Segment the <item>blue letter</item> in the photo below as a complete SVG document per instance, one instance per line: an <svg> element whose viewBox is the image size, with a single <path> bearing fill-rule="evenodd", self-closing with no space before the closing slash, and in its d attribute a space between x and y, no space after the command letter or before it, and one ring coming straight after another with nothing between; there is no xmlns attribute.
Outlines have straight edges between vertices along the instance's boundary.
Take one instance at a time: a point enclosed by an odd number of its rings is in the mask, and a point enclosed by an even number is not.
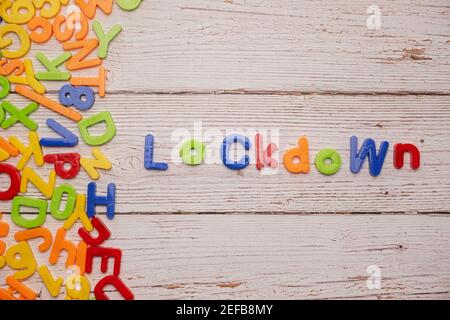
<svg viewBox="0 0 450 320"><path fill-rule="evenodd" d="M251 144L250 140L246 137L241 135L235 134L227 137L223 140L221 151L221 155L224 165L229 168L235 170L239 170L244 168L249 165L250 159L248 155L244 155L239 161L232 161L229 157L230 146L234 143L238 143L242 144L247 152L251 148Z"/></svg>
<svg viewBox="0 0 450 320"><path fill-rule="evenodd" d="M96 188L97 186L95 182L88 183L87 194L87 214L91 219L95 214L95 209L96 205L103 205L107 206L107 216L110 220L114 218L115 210L115 184L113 183L108 184L107 191L107 196L96 196Z"/></svg>
<svg viewBox="0 0 450 320"><path fill-rule="evenodd" d="M75 147L78 143L78 137L70 131L55 120L50 118L46 120L46 122L49 128L50 128L63 137L61 138L44 138L40 139L41 146L50 147Z"/></svg>
<svg viewBox="0 0 450 320"><path fill-rule="evenodd" d="M372 176L378 176L381 172L389 145L388 141L382 141L379 152L377 156L376 146L374 140L370 139L366 139L358 153L358 140L356 136L352 136L350 139L350 168L351 172L358 174L364 162L366 157L369 156L369 171Z"/></svg>
<svg viewBox="0 0 450 320"><path fill-rule="evenodd" d="M151 170L167 170L169 166L165 163L159 162L153 162L153 153L154 137L152 134L148 134L145 138L145 144L144 161L144 165L146 169Z"/></svg>

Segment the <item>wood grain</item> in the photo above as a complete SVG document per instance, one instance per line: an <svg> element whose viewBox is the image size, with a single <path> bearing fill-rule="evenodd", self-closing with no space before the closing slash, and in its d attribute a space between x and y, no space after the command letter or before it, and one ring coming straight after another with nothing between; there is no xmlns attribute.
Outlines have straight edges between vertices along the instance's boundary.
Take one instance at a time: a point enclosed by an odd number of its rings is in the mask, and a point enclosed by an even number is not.
<svg viewBox="0 0 450 320"><path fill-rule="evenodd" d="M450 218L446 216L343 215L277 216L231 216L227 215L149 216L119 216L115 220L107 222L113 233L113 238L105 245L123 248L123 260L121 277L139 299L316 299L320 298L403 299L409 298L442 299L449 297L450 278L448 272L450 265L449 239ZM366 285L369 274L365 271L371 264L381 268L381 289L369 290ZM26 282L46 298L48 294L36 274ZM47 262L48 253L37 253L37 241L33 240L31 245L40 262ZM61 223L49 218L47 226L55 230ZM50 266L52 272L65 277L64 270ZM7 267L0 270L1 280L12 271ZM98 270L91 278L95 283L101 276ZM100 262L95 260L94 271L99 268ZM13 226L11 232L15 232L17 228Z"/></svg>
<svg viewBox="0 0 450 320"><path fill-rule="evenodd" d="M450 9L447 0L432 0L425 3L410 0L376 1L382 12L381 30L366 29L367 9L374 1L232 0L143 0L138 11L124 12L115 7L111 17L98 12L96 17L107 30L116 23L123 25L123 31L113 42L104 64L108 70L107 98L98 100L87 116L106 109L111 112L118 128L117 138L101 148L113 163L113 170L101 173L100 192L111 182L117 183L117 217L108 223L114 238L107 244L123 249L122 277L139 299L310 299L359 298L366 299L449 298L450 236L450 97ZM253 165L239 172L230 171L220 164L204 164L195 168L174 162L171 156L180 140L171 137L178 129L193 133L194 122L201 122L205 131L217 128L224 135L240 129L278 129L281 152L295 144L298 136L309 136L311 164L317 151L326 147L336 148L345 160L341 171L333 177L322 176L313 167L309 175L292 175L282 168L276 175L260 175ZM350 135L391 141L391 146L381 177L370 178L366 164L359 175L350 174L348 156ZM392 145L396 142L412 142L422 150L422 167L418 172L392 168ZM151 132L156 136L155 155L158 161L169 161L170 169L166 172L145 171L143 164L144 136ZM55 136L45 125L45 119L53 117L78 134L75 124L41 108L30 117L40 124L40 136ZM381 290L368 290L366 267L377 264L382 270ZM40 50L52 59L62 52L61 44L51 40L46 46L33 45L31 56ZM90 179L83 171L71 183L82 193ZM35 274L27 283L41 293L41 298L50 298ZM16 135L25 140L27 133L19 123L0 136ZM52 98L63 84L59 82L45 82ZM12 93L7 99L21 107L30 102ZM62 225L49 216L45 225L53 231ZM37 253L35 241L30 241L39 262L44 264L49 256ZM73 72L73 76L97 75L95 69ZM88 156L91 149L82 143L76 151ZM50 269L63 277L65 273L62 263ZM0 270L0 285L11 271L6 267ZM10 246L16 226L11 225L11 235L3 239ZM37 169L45 178L51 166ZM0 210L8 213L10 204L2 202ZM40 72L44 68L34 59L34 69ZM33 186L28 195L41 197ZM0 175L0 187L7 183L4 175ZM97 272L91 278L95 282L102 276ZM45 147L45 153L62 152ZM79 240L72 229L70 238Z"/></svg>
<svg viewBox="0 0 450 320"><path fill-rule="evenodd" d="M180 93L184 92L217 93L263 93L298 94L310 92L359 94L370 93L403 94L408 93L450 94L448 78L450 71L449 39L450 32L448 0L420 2L414 1L377 1L382 17L380 30L367 30L366 21L369 16L365 11L374 1L312 1L284 0L273 2L255 0L213 1L191 0L156 0L143 2L136 12L124 12L115 7L111 16L105 17L100 11L96 17L107 29L118 22L123 26L123 31L111 45L105 64L108 70L108 92L125 92ZM52 57L63 51L55 40L45 45L34 45L32 53L43 50ZM61 84L46 82L50 90L57 90ZM96 69L73 73L96 75ZM35 70L42 70L40 64L35 62Z"/></svg>

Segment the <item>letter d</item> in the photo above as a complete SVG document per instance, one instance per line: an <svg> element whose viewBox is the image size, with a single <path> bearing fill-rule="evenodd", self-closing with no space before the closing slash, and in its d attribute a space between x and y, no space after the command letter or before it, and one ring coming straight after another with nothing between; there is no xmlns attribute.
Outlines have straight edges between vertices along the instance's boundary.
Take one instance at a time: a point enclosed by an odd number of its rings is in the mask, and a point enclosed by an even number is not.
<svg viewBox="0 0 450 320"><path fill-rule="evenodd" d="M308 139L305 137L301 137L298 141L298 146L287 150L284 155L283 160L284 165L289 172L294 173L308 173L310 169L309 158L309 154ZM296 163L293 159L297 159Z"/></svg>

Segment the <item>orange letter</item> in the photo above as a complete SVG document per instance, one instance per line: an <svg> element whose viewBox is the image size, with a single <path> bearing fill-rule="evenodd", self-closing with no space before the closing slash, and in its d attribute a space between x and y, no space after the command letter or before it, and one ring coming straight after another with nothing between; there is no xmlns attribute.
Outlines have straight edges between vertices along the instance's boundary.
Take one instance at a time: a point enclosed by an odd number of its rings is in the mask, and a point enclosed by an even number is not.
<svg viewBox="0 0 450 320"><path fill-rule="evenodd" d="M292 173L308 173L310 168L309 159L309 152L308 141L306 137L301 137L298 141L298 147L295 147L288 150L285 152L283 160L284 164L287 170ZM296 162L293 160L296 159Z"/></svg>

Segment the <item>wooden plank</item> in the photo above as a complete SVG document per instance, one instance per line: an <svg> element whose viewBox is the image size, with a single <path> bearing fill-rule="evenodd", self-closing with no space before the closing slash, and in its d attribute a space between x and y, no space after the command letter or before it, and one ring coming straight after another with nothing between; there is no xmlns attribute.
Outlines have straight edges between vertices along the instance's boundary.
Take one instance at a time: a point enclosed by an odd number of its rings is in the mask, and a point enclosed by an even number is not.
<svg viewBox="0 0 450 320"><path fill-rule="evenodd" d="M448 271L450 266L450 216L335 215L285 216L237 216L217 215L163 216L136 215L132 216L121 216L107 223L113 233L113 238L107 242L107 246L120 247L123 251L122 277L139 299L314 299L323 298L404 299L409 298L432 299L448 299L450 295L450 279ZM367 289L367 266L378 266L381 270L381 289ZM42 298L47 298L48 294L38 276L34 276L25 282L42 294ZM37 249L38 241L32 240L31 245L40 263L47 263L48 253L39 253ZM46 225L53 230L62 224L49 217ZM50 267L54 273L63 276L67 275L62 270L63 257L57 268ZM8 266L0 270L0 282L11 272ZM101 276L98 270L91 278L95 284ZM99 268L100 262L95 260L94 271ZM11 234L18 229L12 226Z"/></svg>
<svg viewBox="0 0 450 320"><path fill-rule="evenodd" d="M448 124L450 118L449 97L421 96L322 96L196 95L145 95L117 94L99 100L89 115L101 110L111 111L119 132L113 141L101 147L104 152L113 162L113 170L103 173L99 183L99 191L106 191L106 183L115 182L117 186L117 213L153 213L341 213L434 213L448 213L450 200L450 128ZM298 137L305 135L309 137L311 173L298 175L288 173L282 165L277 175L261 175L253 165L239 172L227 169L223 164L203 164L195 168L178 162L178 149L183 139L176 135L184 130L193 134L195 122L201 121L209 152L210 148L217 153L224 135L247 129L279 129L279 144L282 155L287 148L296 144ZM366 163L361 173L354 175L349 171L349 138L356 134L361 140L372 136L378 143L384 139L390 141L391 145L382 174L376 178L370 177ZM417 171L412 171L407 167L399 171L392 167L392 144L399 142L415 143L422 151L422 167ZM316 153L325 146L337 149L343 158L343 166L338 174L329 177L318 174L313 164ZM152 131L156 138L155 161L169 161L170 168L167 172L146 171L143 164L144 136ZM31 116L41 125L39 130L40 136L54 136L45 125L45 119L56 115L42 107ZM57 184L65 182L73 184L83 192L89 179L83 170L76 179L69 181L58 180ZM7 132L25 138L27 134L18 123ZM206 133L214 129L220 132L214 143L207 140ZM9 99L22 108L26 103L23 98L11 95ZM76 150L87 157L90 153L90 149L82 143ZM75 125L62 117L55 117L77 133ZM9 212L9 204L2 203L1 211ZM30 195L40 196L37 190L30 186ZM45 153L62 152L44 148ZM46 164L44 174L46 178L50 167ZM254 162L254 148L249 153Z"/></svg>
<svg viewBox="0 0 450 320"><path fill-rule="evenodd" d="M450 25L448 21L449 9L447 0L436 0L425 3L410 0L394 1L376 1L382 12L381 30L367 30L366 21L369 16L365 11L374 1L314 1L282 0L275 3L250 0L229 1L175 0L143 1L136 12L124 12L116 8L111 16L105 17L100 11L95 19L101 20L106 29L117 23L122 24L124 30L112 44L105 64L108 69L108 91L113 92L178 92L285 93L296 94L308 92L371 93L424 93L449 94L449 43ZM34 44L32 52L43 51L53 57L62 51L61 44L52 41L44 46ZM73 75L96 75L96 70L87 70ZM61 83L47 83L50 90L58 90ZM36 71L44 68L34 61Z"/></svg>

